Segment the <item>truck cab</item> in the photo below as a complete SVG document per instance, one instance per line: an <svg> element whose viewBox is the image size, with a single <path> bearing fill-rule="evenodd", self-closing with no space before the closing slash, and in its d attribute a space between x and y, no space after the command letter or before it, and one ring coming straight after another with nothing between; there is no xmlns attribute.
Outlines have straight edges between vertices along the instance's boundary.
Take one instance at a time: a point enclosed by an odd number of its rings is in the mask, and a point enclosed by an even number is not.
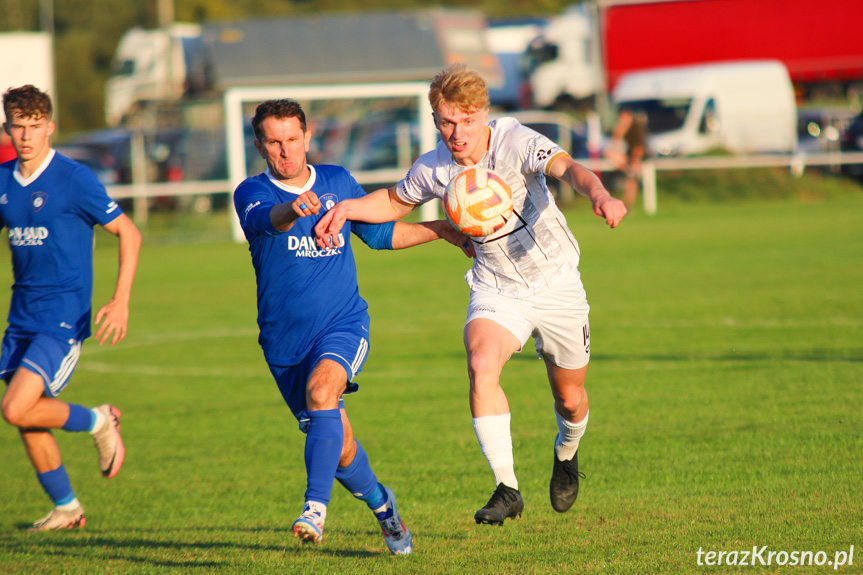
<svg viewBox="0 0 863 575"><path fill-rule="evenodd" d="M179 98L189 89L201 88L205 85L201 28L198 24L176 23L167 28L153 29L133 28L123 36L112 59L110 77L106 83L105 96L105 113L107 126L118 126L131 111L149 101L170 100Z"/></svg>

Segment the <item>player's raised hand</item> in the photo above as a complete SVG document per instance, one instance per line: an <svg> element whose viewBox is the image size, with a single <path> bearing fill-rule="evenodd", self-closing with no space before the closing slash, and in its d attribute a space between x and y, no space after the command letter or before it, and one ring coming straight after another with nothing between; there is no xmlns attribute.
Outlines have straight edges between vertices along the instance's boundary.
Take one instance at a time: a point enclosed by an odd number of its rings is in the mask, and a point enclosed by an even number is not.
<svg viewBox="0 0 863 575"><path fill-rule="evenodd" d="M594 213L598 216L605 218L607 223L611 228L615 228L627 214L627 209L625 205L621 200L614 198L607 193L592 201Z"/></svg>
<svg viewBox="0 0 863 575"><path fill-rule="evenodd" d="M101 346L110 336L111 340L110 345L113 346L123 340L126 334L129 314L128 304L124 304L113 299L99 309L95 316L94 321L98 328L94 338Z"/></svg>
<svg viewBox="0 0 863 575"><path fill-rule="evenodd" d="M315 215L319 213L321 205L317 196L312 190L301 193L292 204L292 208L299 217L303 217L309 215Z"/></svg>
<svg viewBox="0 0 863 575"><path fill-rule="evenodd" d="M338 202L334 207L328 210L321 218L315 226L316 244L321 248L332 248L341 247L338 243L339 234L346 220L346 209Z"/></svg>

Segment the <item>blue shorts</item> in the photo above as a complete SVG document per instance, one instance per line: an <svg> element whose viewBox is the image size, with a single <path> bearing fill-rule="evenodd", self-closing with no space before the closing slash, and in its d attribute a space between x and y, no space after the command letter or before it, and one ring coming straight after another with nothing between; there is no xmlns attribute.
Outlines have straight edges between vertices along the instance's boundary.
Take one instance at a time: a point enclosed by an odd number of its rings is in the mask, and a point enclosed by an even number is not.
<svg viewBox="0 0 863 575"><path fill-rule="evenodd" d="M24 367L42 377L46 396L54 398L65 388L77 365L83 342L75 339L61 340L52 336L30 332L14 331L7 330L2 341L2 354L0 354L0 377L2 377L8 384L19 367Z"/></svg>
<svg viewBox="0 0 863 575"><path fill-rule="evenodd" d="M368 333L363 324L359 322L345 326L338 331L330 332L324 335L315 342L302 362L292 366L269 365L270 370L285 401L299 422L301 431L306 432L308 425L308 416L306 400L306 389L309 378L315 366L323 359L329 359L338 362L346 370L347 386L345 394L357 391L359 386L352 380L361 370L368 355L369 346ZM339 407L344 408L343 399L340 398Z"/></svg>

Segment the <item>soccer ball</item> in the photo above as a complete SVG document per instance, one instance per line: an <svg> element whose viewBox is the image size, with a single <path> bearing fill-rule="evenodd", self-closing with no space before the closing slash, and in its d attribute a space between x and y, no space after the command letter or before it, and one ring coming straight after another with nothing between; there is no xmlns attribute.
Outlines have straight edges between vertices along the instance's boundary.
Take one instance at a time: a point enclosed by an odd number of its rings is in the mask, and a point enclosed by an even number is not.
<svg viewBox="0 0 863 575"><path fill-rule="evenodd" d="M502 176L490 170L474 165L460 173L447 184L444 204L447 218L454 227L463 234L475 237L482 237L490 235L502 228L511 216L513 211L512 190Z"/></svg>

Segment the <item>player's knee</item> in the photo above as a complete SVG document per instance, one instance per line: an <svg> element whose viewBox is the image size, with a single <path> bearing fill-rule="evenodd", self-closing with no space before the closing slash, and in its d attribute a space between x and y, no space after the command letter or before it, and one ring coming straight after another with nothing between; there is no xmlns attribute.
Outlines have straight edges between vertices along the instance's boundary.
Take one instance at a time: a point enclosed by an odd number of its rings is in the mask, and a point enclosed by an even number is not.
<svg viewBox="0 0 863 575"><path fill-rule="evenodd" d="M583 404L586 400L586 395L582 386L577 392L561 396L556 401L557 411L563 415L574 416L581 410Z"/></svg>
<svg viewBox="0 0 863 575"><path fill-rule="evenodd" d="M307 406L310 411L338 408L338 403L339 392L335 387L324 382L309 383L306 394Z"/></svg>
<svg viewBox="0 0 863 575"><path fill-rule="evenodd" d="M494 354L481 351L474 351L469 354L468 363L468 371L472 382L481 379L485 379L490 377L499 378L501 367L497 359Z"/></svg>
<svg viewBox="0 0 863 575"><path fill-rule="evenodd" d="M581 407L582 402L579 400L572 400L568 401L561 401L558 403L558 407L557 411L560 412L569 418L573 417L577 414Z"/></svg>
<svg viewBox="0 0 863 575"><path fill-rule="evenodd" d="M2 411L3 419L9 424L13 426L20 427L25 424L25 420L26 412L13 402L4 400L2 403Z"/></svg>

